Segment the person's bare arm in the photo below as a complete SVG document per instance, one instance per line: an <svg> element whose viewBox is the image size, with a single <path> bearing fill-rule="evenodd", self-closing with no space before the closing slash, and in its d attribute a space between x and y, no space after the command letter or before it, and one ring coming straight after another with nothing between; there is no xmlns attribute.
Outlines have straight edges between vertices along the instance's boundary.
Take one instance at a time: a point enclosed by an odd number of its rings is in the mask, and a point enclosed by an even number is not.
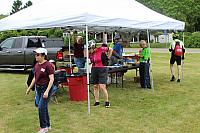
<svg viewBox="0 0 200 133"><path fill-rule="evenodd" d="M49 91L51 88L53 84L54 80L54 75L52 73L50 76L49 74L49 78L50 80L48 86L45 92L44 93L43 98L48 98L48 95Z"/></svg>
<svg viewBox="0 0 200 133"><path fill-rule="evenodd" d="M112 55L113 51L112 47L111 49L110 47L108 53L108 58L110 59Z"/></svg>
<svg viewBox="0 0 200 133"><path fill-rule="evenodd" d="M85 59L87 56L87 49L85 49L83 51Z"/></svg>
<svg viewBox="0 0 200 133"><path fill-rule="evenodd" d="M34 86L35 82L35 75L34 78L33 78L31 83L27 90L26 89L26 94L29 94L32 87Z"/></svg>

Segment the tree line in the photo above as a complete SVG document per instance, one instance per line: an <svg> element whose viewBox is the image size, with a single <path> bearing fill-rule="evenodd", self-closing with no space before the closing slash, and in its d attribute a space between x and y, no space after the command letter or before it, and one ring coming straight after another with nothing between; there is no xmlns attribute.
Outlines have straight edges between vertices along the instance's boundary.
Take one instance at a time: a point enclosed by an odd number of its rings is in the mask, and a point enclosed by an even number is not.
<svg viewBox="0 0 200 133"><path fill-rule="evenodd" d="M153 10L157 12L172 18L182 21L186 22L186 24L185 31L189 32L193 32L200 31L200 0L135 0L143 4Z"/></svg>
<svg viewBox="0 0 200 133"><path fill-rule="evenodd" d="M32 2L29 0L26 4L25 2L24 6L21 0L16 0L15 2L14 0L12 7L12 11L10 12L10 16L11 15L19 11L28 7L32 5Z"/></svg>

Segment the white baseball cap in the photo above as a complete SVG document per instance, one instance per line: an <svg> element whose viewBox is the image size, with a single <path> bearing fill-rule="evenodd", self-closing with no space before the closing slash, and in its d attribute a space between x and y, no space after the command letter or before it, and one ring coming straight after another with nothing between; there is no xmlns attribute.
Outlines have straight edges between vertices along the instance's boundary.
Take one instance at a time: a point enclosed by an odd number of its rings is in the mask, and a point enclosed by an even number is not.
<svg viewBox="0 0 200 133"><path fill-rule="evenodd" d="M37 48L37 49L33 51L36 53L42 53L40 54L45 53L43 54L47 55L47 50L44 48Z"/></svg>

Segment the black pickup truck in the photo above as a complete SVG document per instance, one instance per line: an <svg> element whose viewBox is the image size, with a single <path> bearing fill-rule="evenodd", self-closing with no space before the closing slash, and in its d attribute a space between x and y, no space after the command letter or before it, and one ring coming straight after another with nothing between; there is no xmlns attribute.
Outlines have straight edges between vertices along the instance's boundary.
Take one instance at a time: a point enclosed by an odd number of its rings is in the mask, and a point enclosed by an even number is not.
<svg viewBox="0 0 200 133"><path fill-rule="evenodd" d="M48 59L61 60L62 60L62 48L64 45L63 40L61 39L48 39L47 37L43 36L23 36L19 37L12 37L7 39L0 44L0 68L10 68L25 69L25 70L30 67L31 67L34 59L34 55L33 50L34 50L39 47L43 47L47 49L48 53ZM58 56L59 54L59 58Z"/></svg>

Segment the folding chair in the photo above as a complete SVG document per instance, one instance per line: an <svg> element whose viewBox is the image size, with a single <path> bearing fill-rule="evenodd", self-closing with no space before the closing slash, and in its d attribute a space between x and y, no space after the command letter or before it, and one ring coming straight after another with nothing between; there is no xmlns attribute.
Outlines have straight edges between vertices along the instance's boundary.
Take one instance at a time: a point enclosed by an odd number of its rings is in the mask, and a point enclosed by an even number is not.
<svg viewBox="0 0 200 133"><path fill-rule="evenodd" d="M56 92L58 88L56 85L53 85L51 89L51 90L50 94L51 92L50 99L51 101L57 104L58 104L58 102Z"/></svg>

